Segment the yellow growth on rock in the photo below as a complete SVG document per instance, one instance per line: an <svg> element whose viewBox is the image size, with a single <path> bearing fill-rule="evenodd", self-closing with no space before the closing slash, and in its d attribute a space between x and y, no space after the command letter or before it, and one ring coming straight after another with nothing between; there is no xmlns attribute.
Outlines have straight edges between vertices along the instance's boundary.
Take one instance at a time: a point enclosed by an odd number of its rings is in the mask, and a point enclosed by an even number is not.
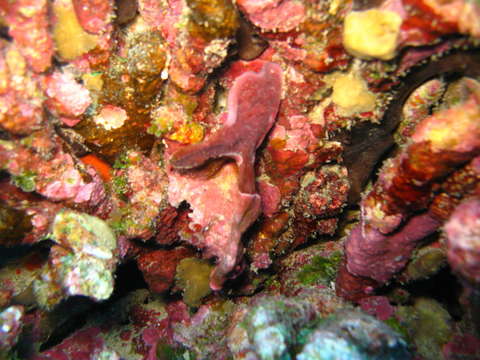
<svg viewBox="0 0 480 360"><path fill-rule="evenodd" d="M376 96L369 91L364 81L354 72L346 73L336 72L328 77L328 82L332 85L333 89L332 99L338 108L339 115L344 116L349 116L360 113L374 110L375 106Z"/></svg>
<svg viewBox="0 0 480 360"><path fill-rule="evenodd" d="M183 298L186 304L190 306L199 306L202 298L210 294L211 290L209 284L210 276L213 266L207 261L193 257L181 260L176 269L176 276L177 284L183 291Z"/></svg>
<svg viewBox="0 0 480 360"><path fill-rule="evenodd" d="M389 60L394 57L402 20L400 16L394 12L385 10L372 9L365 11L357 11L351 12L345 17L343 37L343 44L346 50L351 54L360 58L365 59L377 58L384 60Z"/></svg>
<svg viewBox="0 0 480 360"><path fill-rule="evenodd" d="M102 77L100 73L87 73L82 76L82 78L83 82L86 88L91 91L95 91L99 92L102 90L103 86L103 81Z"/></svg>
<svg viewBox="0 0 480 360"><path fill-rule="evenodd" d="M78 21L72 4L70 0L56 0L53 6L53 10L57 20L54 29L54 38L56 49L60 56L65 60L71 60L91 50L97 46L98 37L85 32Z"/></svg>
<svg viewBox="0 0 480 360"><path fill-rule="evenodd" d="M177 141L186 144L192 144L197 143L203 140L204 136L204 129L202 125L198 123L192 122L187 122L180 127L177 131L168 137L169 139Z"/></svg>

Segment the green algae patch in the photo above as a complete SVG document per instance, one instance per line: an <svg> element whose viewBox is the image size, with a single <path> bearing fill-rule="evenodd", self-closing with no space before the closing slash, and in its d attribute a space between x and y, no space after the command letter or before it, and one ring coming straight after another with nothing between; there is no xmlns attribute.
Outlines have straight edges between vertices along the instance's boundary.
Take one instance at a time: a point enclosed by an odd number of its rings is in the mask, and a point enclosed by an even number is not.
<svg viewBox="0 0 480 360"><path fill-rule="evenodd" d="M192 352L185 348L181 347L174 347L168 344L163 342L158 342L156 350L157 360L196 360L195 356Z"/></svg>
<svg viewBox="0 0 480 360"><path fill-rule="evenodd" d="M156 350L157 359L160 360L183 360L185 356L183 356L186 351L185 349L177 348L174 347L165 342L159 341L157 345Z"/></svg>
<svg viewBox="0 0 480 360"><path fill-rule="evenodd" d="M383 321L386 324L392 329L402 336L405 340L410 341L411 339L409 338L408 331L395 317L391 317Z"/></svg>
<svg viewBox="0 0 480 360"><path fill-rule="evenodd" d="M201 299L210 294L211 290L209 284L210 274L213 268L213 267L208 261L196 258L186 258L180 261L176 269L176 278L177 284L183 291L183 298L186 304L193 307L199 306L201 303Z"/></svg>
<svg viewBox="0 0 480 360"><path fill-rule="evenodd" d="M419 250L412 259L409 263L406 268L406 274L410 280L419 280L426 279L434 275L440 271L447 263L446 254L444 249L431 247L426 247Z"/></svg>
<svg viewBox="0 0 480 360"><path fill-rule="evenodd" d="M113 177L112 181L111 186L113 192L120 196L124 195L130 190L127 177L123 175L119 175L121 176L117 176Z"/></svg>
<svg viewBox="0 0 480 360"><path fill-rule="evenodd" d="M35 185L36 173L32 171L28 170L23 173L19 175L12 175L11 179L11 183L26 192L33 192L35 189Z"/></svg>
<svg viewBox="0 0 480 360"><path fill-rule="evenodd" d="M300 282L304 285L311 285L317 283L328 284L335 279L338 267L342 258L342 254L338 251L332 253L329 257L316 256L312 259L311 263L306 265L298 272L297 277Z"/></svg>
<svg viewBox="0 0 480 360"><path fill-rule="evenodd" d="M440 303L432 299L426 298L418 298L413 306L401 306L396 310L396 315L400 320L400 324L408 330L408 335L415 345L419 354L427 360L442 359L442 347L451 339L453 319Z"/></svg>

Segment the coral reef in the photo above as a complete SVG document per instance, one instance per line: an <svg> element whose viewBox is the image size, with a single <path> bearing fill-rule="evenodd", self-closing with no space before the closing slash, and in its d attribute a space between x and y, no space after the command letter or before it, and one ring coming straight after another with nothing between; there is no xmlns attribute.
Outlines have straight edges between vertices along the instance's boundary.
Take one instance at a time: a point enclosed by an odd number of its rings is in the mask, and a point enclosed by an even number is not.
<svg viewBox="0 0 480 360"><path fill-rule="evenodd" d="M442 359L475 359L480 357L480 229L480 4L474 0L212 0L0 0L0 359L106 359L139 360L170 359Z"/></svg>

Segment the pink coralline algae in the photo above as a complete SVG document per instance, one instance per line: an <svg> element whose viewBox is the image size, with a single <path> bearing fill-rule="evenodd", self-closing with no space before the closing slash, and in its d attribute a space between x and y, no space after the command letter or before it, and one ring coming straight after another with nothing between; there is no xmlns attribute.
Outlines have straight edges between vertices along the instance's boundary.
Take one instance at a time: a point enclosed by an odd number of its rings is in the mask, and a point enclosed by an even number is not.
<svg viewBox="0 0 480 360"><path fill-rule="evenodd" d="M389 302L388 298L383 296L370 296L372 297L365 298L358 302L362 310L371 315L376 317L378 319L384 321L390 318L394 313L394 308Z"/></svg>
<svg viewBox="0 0 480 360"><path fill-rule="evenodd" d="M9 33L15 40L22 54L26 59L31 68L36 72L42 72L48 69L51 63L51 58L53 55L53 41L49 31L49 21L48 6L49 2L46 0L37 1L33 0L21 0L13 2L7 1L0 2L0 16L5 19L9 27Z"/></svg>
<svg viewBox="0 0 480 360"><path fill-rule="evenodd" d="M78 19L85 31L96 34L104 32L113 16L113 10L114 4L113 0L73 0L73 5Z"/></svg>
<svg viewBox="0 0 480 360"><path fill-rule="evenodd" d="M75 126L80 120L79 116L83 114L92 101L88 91L85 87L76 82L72 74L67 73L56 72L46 78L46 95L49 97L46 103L49 110L61 116L62 121L69 126Z"/></svg>
<svg viewBox="0 0 480 360"><path fill-rule="evenodd" d="M42 105L43 101L39 96L42 90L37 76L33 75L27 64L25 57L21 53L20 49L17 45L8 43L0 40L0 127L15 134L24 135L29 135L32 131L40 129L44 122Z"/></svg>
<svg viewBox="0 0 480 360"><path fill-rule="evenodd" d="M104 313L96 313L88 319L87 325L77 331L57 345L30 358L34 360L72 360L76 359L87 360L117 360L121 359L144 360L157 360L157 348L163 346L173 349L172 330L171 326L180 321L187 321L189 317L183 304L178 302L172 302L167 305L158 298L151 298L147 290L138 290L133 292L127 297L113 304L110 312Z"/></svg>
<svg viewBox="0 0 480 360"><path fill-rule="evenodd" d="M279 31L286 32L294 29L304 21L305 13L305 7L301 2L288 0L279 0L273 1L269 0L265 1L239 0L237 3L241 10L244 11L251 22L265 31Z"/></svg>
<svg viewBox="0 0 480 360"><path fill-rule="evenodd" d="M221 287L228 273L232 271L242 258L242 249L240 241L241 235L246 229L257 217L260 211L260 203L258 194L245 194L241 192L238 180L237 170L233 164L227 164L211 178L207 180L191 178L184 175L170 174L169 201L174 206L178 206L181 201L187 201L193 211L189 214L190 224L190 231L181 232L181 237L197 247L205 249L204 256L210 257L214 256L218 258L217 266L211 276L211 287L216 290Z"/></svg>
<svg viewBox="0 0 480 360"><path fill-rule="evenodd" d="M101 331L99 328L90 327L77 332L74 338L67 339L54 349L47 351L41 355L35 357L34 360L43 360L66 359L64 360L77 359L88 360L93 358L100 359L109 358L107 359L117 360L121 358L115 353L110 351L105 345L103 339L100 337Z"/></svg>
<svg viewBox="0 0 480 360"><path fill-rule="evenodd" d="M474 359L480 357L480 340L472 334L466 334L464 335L455 335L448 343L443 346L443 355L447 359L458 359L461 355L466 359Z"/></svg>
<svg viewBox="0 0 480 360"><path fill-rule="evenodd" d="M444 229L447 236L447 252L448 260L453 270L457 272L461 277L472 284L480 284L480 201L478 197L467 199L456 208L451 217L445 225Z"/></svg>
<svg viewBox="0 0 480 360"><path fill-rule="evenodd" d="M182 199L190 203L193 209L192 220L206 230L205 226L211 227L205 235L205 240L201 240L195 245L207 248L208 255L219 257L218 265L212 275L211 287L219 290L227 273L231 271L239 261L241 253L240 242L241 234L253 223L260 213L260 196L256 193L254 167L255 151L261 144L274 122L280 101L281 81L281 68L273 63L265 63L259 73L247 72L236 79L230 91L228 99L228 115L222 127L202 143L189 146L176 151L172 156L170 162L174 169L183 171L195 169L210 160L226 157L234 159L238 170L229 165L224 166L222 170L209 181L195 179L186 181L186 177L173 176L179 180L170 182L170 203L179 204ZM184 186L178 186L182 182Z"/></svg>

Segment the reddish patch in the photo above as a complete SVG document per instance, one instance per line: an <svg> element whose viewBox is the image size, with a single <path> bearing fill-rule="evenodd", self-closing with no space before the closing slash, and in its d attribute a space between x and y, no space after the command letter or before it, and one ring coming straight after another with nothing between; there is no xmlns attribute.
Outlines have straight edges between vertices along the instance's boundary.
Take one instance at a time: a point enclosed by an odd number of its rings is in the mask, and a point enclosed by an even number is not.
<svg viewBox="0 0 480 360"><path fill-rule="evenodd" d="M137 262L139 269L142 271L144 278L148 285L150 290L155 293L161 293L167 291L173 284L176 272L176 268L179 262L184 258L194 256L194 251L188 248L183 247L179 247L172 250L157 250L142 254L138 257Z"/></svg>
<svg viewBox="0 0 480 360"><path fill-rule="evenodd" d="M170 245L176 242L179 238L179 232L183 230L188 228L189 218L188 219L189 210L179 210L171 206L168 206L158 215L156 223L157 225L157 234L155 240L158 244L163 245Z"/></svg>
<svg viewBox="0 0 480 360"><path fill-rule="evenodd" d="M422 0L403 0L403 4L408 11L408 16L403 20L401 28L402 38L403 36L402 42L408 44L425 44L430 43L438 39L439 36L456 32L458 31L458 26L454 23L445 22L442 18L434 13L433 9Z"/></svg>
<svg viewBox="0 0 480 360"><path fill-rule="evenodd" d="M383 296L371 296L369 297L363 298L359 300L359 304L362 310L369 314L378 318L379 320L384 321L393 316L395 310L393 306L389 302L387 297Z"/></svg>
<svg viewBox="0 0 480 360"><path fill-rule="evenodd" d="M279 209L280 205L281 197L280 190L275 186L270 184L265 181L259 181L258 184L258 191L261 197L262 205L262 211L266 217L271 217Z"/></svg>
<svg viewBox="0 0 480 360"><path fill-rule="evenodd" d="M42 72L48 69L51 64L51 58L54 51L52 38L50 34L48 20L48 8L49 4L47 1L25 0L17 0L13 1L0 1L0 9L6 13L5 20L8 25L9 33L14 39L22 54L26 59L30 67L36 72Z"/></svg>
<svg viewBox="0 0 480 360"><path fill-rule="evenodd" d="M171 323L175 323L179 322L186 323L190 321L190 318L188 306L182 301L177 301L173 302L169 302L167 305L167 311L169 315L169 320Z"/></svg>
<svg viewBox="0 0 480 360"><path fill-rule="evenodd" d="M91 360L91 356L97 351L103 348L104 344L103 340L100 337L100 329L95 327L92 327L83 329L76 332L66 339L60 344L51 349L44 352L39 356L32 358L35 360L45 360L50 359L59 360Z"/></svg>
<svg viewBox="0 0 480 360"><path fill-rule="evenodd" d="M78 21L85 31L95 34L105 31L109 22L113 17L113 0L72 0L74 8Z"/></svg>
<svg viewBox="0 0 480 360"><path fill-rule="evenodd" d="M320 72L326 72L346 65L350 62L350 57L343 48L341 29L338 28L328 33L327 43L328 43L324 50L319 54L317 51L313 52L308 52L304 61L305 64L315 71Z"/></svg>
<svg viewBox="0 0 480 360"><path fill-rule="evenodd" d="M342 263L338 271L336 281L336 287L335 287L337 296L341 296L347 300L354 302L358 302L363 298L371 296L373 289L379 286L374 280L354 275L349 272L346 267L345 263Z"/></svg>
<svg viewBox="0 0 480 360"><path fill-rule="evenodd" d="M120 339L124 341L130 341L132 335L132 331L130 330L125 330L120 333Z"/></svg>
<svg viewBox="0 0 480 360"><path fill-rule="evenodd" d="M266 219L262 222L260 230L249 243L248 252L253 261L253 265L257 268L260 269L268 268L272 261L269 254L276 248L278 242L278 238L286 228L288 224L289 214L285 212L283 212L271 218Z"/></svg>
<svg viewBox="0 0 480 360"><path fill-rule="evenodd" d="M129 317L132 323L132 325L138 329L141 329L149 327L158 327L162 324L162 320L160 320L164 314L160 312L151 309L147 309L141 305L137 304L132 306L130 310Z"/></svg>
<svg viewBox="0 0 480 360"><path fill-rule="evenodd" d="M229 88L233 85L234 80L244 73L249 71L258 72L260 71L263 65L263 61L256 60L254 61L241 61L241 60L232 63L229 67L228 71L224 75L222 79L225 81L227 87Z"/></svg>
<svg viewBox="0 0 480 360"><path fill-rule="evenodd" d="M302 151L296 151L276 149L269 145L268 150L272 159L271 169L269 169L269 175L273 178L280 178L293 175L297 173L304 168L308 161L309 157L307 153Z"/></svg>
<svg viewBox="0 0 480 360"><path fill-rule="evenodd" d="M475 360L480 358L480 339L470 334L463 335L457 335L449 342L443 346L443 354L447 360Z"/></svg>

